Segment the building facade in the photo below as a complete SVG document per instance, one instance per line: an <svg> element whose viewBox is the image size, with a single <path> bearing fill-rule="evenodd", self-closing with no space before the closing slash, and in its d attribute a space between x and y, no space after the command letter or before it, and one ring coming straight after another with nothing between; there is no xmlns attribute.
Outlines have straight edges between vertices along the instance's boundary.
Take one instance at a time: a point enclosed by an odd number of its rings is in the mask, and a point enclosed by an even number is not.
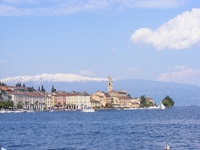
<svg viewBox="0 0 200 150"><path fill-rule="evenodd" d="M72 109L81 109L89 107L91 107L90 96L89 94L84 92L85 93L75 92L71 92L67 94L66 99L66 107Z"/></svg>

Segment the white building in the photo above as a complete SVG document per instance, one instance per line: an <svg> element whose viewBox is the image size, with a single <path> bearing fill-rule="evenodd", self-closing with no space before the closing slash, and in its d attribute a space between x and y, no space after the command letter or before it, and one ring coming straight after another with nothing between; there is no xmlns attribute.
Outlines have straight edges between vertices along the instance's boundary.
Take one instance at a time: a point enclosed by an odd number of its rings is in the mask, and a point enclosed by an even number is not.
<svg viewBox="0 0 200 150"><path fill-rule="evenodd" d="M45 98L41 93L27 92L10 92L9 95L13 98L11 98L13 102L15 108L16 106L16 109L18 105L20 105L24 108L22 109L35 110L43 110L45 106Z"/></svg>
<svg viewBox="0 0 200 150"><path fill-rule="evenodd" d="M69 109L69 107L75 109L80 109L88 107L91 107L90 96L90 95L86 93L72 92L70 93L68 93L66 97L66 105Z"/></svg>

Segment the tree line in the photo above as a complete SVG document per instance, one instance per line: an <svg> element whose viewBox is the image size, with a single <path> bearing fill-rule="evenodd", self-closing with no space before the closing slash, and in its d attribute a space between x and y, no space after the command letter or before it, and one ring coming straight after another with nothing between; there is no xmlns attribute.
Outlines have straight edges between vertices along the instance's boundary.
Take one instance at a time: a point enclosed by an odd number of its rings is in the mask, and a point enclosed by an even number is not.
<svg viewBox="0 0 200 150"><path fill-rule="evenodd" d="M1 100L0 103L0 109L4 108L5 109L9 109L13 108L13 105L14 107L13 101L7 101Z"/></svg>
<svg viewBox="0 0 200 150"><path fill-rule="evenodd" d="M168 96L167 96L162 100L162 104L166 107L170 107L174 106L174 102L175 103L173 99ZM144 95L140 97L141 102L140 103L140 107L148 107L153 106L155 105L151 102L148 102L145 96Z"/></svg>

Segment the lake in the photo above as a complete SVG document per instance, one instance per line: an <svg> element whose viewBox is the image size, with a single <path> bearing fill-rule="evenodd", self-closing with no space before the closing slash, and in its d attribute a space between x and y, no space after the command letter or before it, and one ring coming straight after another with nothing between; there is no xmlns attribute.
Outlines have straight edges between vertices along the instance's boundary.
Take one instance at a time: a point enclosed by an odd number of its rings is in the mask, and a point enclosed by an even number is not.
<svg viewBox="0 0 200 150"><path fill-rule="evenodd" d="M67 111L26 113L6 114L0 114L0 144L8 150L89 150L118 150L116 149L125 150L163 150L166 142L170 144L171 150L200 150L200 106L191 106L189 107L175 107L164 111L160 110L100 110L93 113L87 113L75 111Z"/></svg>

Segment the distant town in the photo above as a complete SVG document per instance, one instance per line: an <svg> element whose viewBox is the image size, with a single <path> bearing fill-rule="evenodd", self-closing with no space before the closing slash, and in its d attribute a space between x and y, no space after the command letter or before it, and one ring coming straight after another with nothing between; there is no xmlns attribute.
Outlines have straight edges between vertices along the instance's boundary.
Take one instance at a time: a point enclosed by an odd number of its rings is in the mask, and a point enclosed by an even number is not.
<svg viewBox="0 0 200 150"><path fill-rule="evenodd" d="M89 94L85 92L81 92L73 91L69 92L63 91L57 91L53 85L52 86L51 92L46 92L43 85L36 90L32 87L26 87L25 84L17 83L16 86L9 86L1 82L0 83L0 109L11 109L31 111L57 110L79 110L90 107L94 109L131 109L148 108L152 108L157 107L153 99L148 97L143 96L139 97L133 97L124 90L118 91L113 89L113 81L111 76L109 75L107 85L108 91L104 92L98 91L92 94Z"/></svg>

